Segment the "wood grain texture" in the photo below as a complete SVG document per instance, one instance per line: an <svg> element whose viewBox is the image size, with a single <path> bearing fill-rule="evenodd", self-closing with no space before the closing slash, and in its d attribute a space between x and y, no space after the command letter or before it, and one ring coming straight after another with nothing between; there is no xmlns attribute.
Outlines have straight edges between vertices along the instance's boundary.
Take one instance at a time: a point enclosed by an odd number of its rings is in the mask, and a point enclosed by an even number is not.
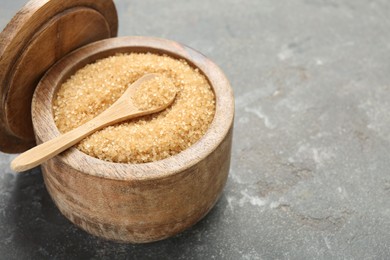
<svg viewBox="0 0 390 260"><path fill-rule="evenodd" d="M47 189L61 212L75 224L92 234L112 240L137 243L156 241L173 235L189 227L199 221L212 207L219 197L227 180L230 164L234 110L234 97L228 81L220 69L203 55L187 47L171 41L146 37L123 37L93 43L74 52L52 67L39 84L35 92L32 105L32 116L37 143L45 142L59 135L52 116L52 101L58 87L71 75L86 64L119 52L148 52L160 54L167 54L173 57L187 60L191 65L200 69L210 82L216 97L216 111L214 119L207 133L196 143L185 151L163 160L144 164L131 164L109 163L86 155L76 149L72 148L41 165Z"/></svg>
<svg viewBox="0 0 390 260"><path fill-rule="evenodd" d="M44 73L57 61L70 52L89 43L103 39L116 36L118 23L115 6L111 0L104 1L82 0L75 1L45 0L34 0L28 2L15 16L0 35L0 150L8 153L22 152L35 144L31 119L31 99L36 86Z"/></svg>

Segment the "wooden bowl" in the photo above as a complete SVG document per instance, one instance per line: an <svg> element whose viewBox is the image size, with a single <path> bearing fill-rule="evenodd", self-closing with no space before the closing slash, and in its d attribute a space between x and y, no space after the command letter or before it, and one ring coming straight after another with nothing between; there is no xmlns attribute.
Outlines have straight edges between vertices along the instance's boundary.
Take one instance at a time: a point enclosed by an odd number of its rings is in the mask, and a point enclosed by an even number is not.
<svg viewBox="0 0 390 260"><path fill-rule="evenodd" d="M111 240L136 243L141 243L159 240L172 236L195 224L208 213L220 196L227 180L230 164L234 110L234 98L229 83L221 70L203 55L187 47L168 40L144 37L123 37L99 41L85 46L73 52L54 65L41 80L35 91L32 103L32 120L37 143L45 142L60 134L53 120L52 105L53 99L60 85L80 68L99 59L119 53L137 52L163 54L176 58L184 59L191 65L197 68L207 77L216 97L216 111L214 119L207 133L196 143L185 151L163 160L144 164L124 164L107 162L89 156L73 148L50 160L42 165L44 180L48 191L61 212L72 222L89 233Z"/></svg>

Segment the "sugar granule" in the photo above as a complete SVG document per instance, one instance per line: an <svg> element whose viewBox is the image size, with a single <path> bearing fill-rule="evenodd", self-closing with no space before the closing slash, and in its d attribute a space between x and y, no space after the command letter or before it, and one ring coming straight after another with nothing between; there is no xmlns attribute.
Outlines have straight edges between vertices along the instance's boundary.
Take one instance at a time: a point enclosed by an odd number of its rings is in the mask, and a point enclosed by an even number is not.
<svg viewBox="0 0 390 260"><path fill-rule="evenodd" d="M194 144L205 134L213 119L215 112L215 99L214 94L207 80L198 70L193 68L184 61L149 53L132 53L130 54L118 54L95 62L86 66L78 71L60 87L53 103L54 120L59 130L63 133L67 132L94 118L117 100L131 83L148 73L157 73L161 75L174 86L177 93L175 100L170 107L159 113L107 127L86 138L77 145L78 149L91 156L111 162L130 163L142 163L160 160L179 153ZM149 102L160 102L156 99Z"/></svg>

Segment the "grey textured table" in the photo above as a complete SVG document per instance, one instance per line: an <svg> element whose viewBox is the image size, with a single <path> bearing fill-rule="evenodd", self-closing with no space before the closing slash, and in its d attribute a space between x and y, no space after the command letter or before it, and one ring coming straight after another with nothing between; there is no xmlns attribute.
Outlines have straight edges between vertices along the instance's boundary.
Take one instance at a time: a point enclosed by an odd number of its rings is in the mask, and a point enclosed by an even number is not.
<svg viewBox="0 0 390 260"><path fill-rule="evenodd" d="M132 1L117 0L120 22L119 35L142 35L162 37L184 43L204 53L222 67L234 88L236 100L235 132L231 171L225 191L214 209L199 223L189 230L168 240L144 245L117 244L93 237L75 227L58 212L45 189L39 168L18 176L10 171L9 165L12 155L0 154L0 259L256 259L390 259L390 1L378 1L352 0L348 1L302 0L290 1L258 0L238 1L231 0L203 1ZM17 0L0 2L0 27L3 27L25 1Z"/></svg>

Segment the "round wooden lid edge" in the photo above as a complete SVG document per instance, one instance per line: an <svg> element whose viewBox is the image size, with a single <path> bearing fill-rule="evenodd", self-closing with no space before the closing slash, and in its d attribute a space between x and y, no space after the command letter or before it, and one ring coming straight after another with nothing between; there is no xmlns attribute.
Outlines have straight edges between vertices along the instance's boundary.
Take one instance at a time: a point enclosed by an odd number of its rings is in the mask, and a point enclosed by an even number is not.
<svg viewBox="0 0 390 260"><path fill-rule="evenodd" d="M89 43L116 36L118 29L118 19L116 9L112 0L99 1L91 0L64 1L60 0L32 0L27 3L13 18L0 34L0 151L8 153L16 153L25 151L35 145L35 140L31 120L31 99L36 86L42 76L52 65L72 51Z"/></svg>

